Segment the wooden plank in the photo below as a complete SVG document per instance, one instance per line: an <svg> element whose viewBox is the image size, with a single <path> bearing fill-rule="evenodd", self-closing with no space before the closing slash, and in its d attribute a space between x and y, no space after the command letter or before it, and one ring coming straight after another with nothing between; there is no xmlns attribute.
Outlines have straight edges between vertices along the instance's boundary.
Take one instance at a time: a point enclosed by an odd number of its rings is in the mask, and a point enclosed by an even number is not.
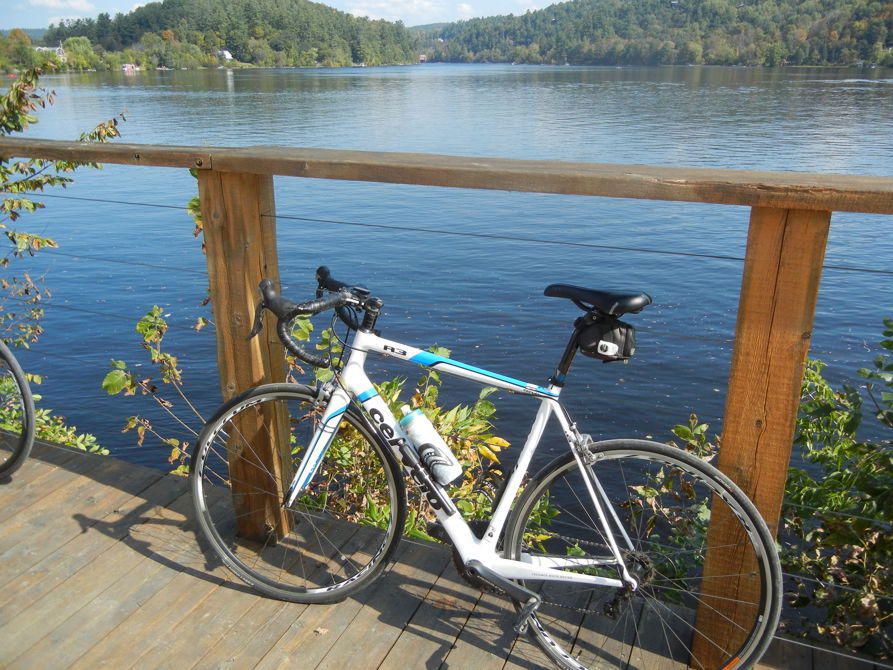
<svg viewBox="0 0 893 670"><path fill-rule="evenodd" d="M278 147L193 147L116 143L94 144L65 141L4 137L0 139L0 155L176 167L192 167L242 173L484 189L506 190L784 208L893 214L893 177L811 174L791 172L765 172L701 168L548 161Z"/></svg>
<svg viewBox="0 0 893 670"><path fill-rule="evenodd" d="M137 553L131 543L138 545L131 525L127 544L118 541L108 542L104 534L97 537L93 531L87 537L97 549L69 574L62 573L62 579L51 579L49 590L41 589L32 600L14 600L10 625L0 628L0 640L9 661L5 667L64 667L61 658L66 654L69 659L98 636L105 635L104 625L110 616L113 621L119 614L113 607L137 607L147 578L163 565L149 555ZM159 490L161 499L168 498L176 492L166 487ZM140 563L148 564L148 569L140 569ZM189 506L192 500L181 495ZM91 615L82 614L93 607ZM171 577L178 573L171 570Z"/></svg>
<svg viewBox="0 0 893 670"><path fill-rule="evenodd" d="M117 670L134 667L159 667L154 660L164 654L169 640L181 636L193 635L192 613L201 610L209 596L226 581L226 570L219 565L215 570L207 572L200 577L193 571L176 572L171 570L164 575L171 578L154 595L139 604L138 608L107 633L104 638L85 653L71 666L72 670L95 670L106 668Z"/></svg>
<svg viewBox="0 0 893 670"><path fill-rule="evenodd" d="M218 367L224 401L258 384L283 381L285 376L284 351L272 326L265 328L262 336L245 340L252 327L256 306L260 299L258 284L264 277L278 284L278 260L276 254L273 185L271 176L208 171L200 173L199 187L211 298L216 328ZM272 487L283 481L282 468L290 462L288 436L283 416L278 424L244 416L239 425L239 437L252 446L253 450L232 449L229 455L234 504L238 506L239 531L245 537L262 539L269 531L284 534L288 519L279 505L284 493ZM268 431L269 425L281 425L280 431ZM272 490L276 495L263 496L257 493ZM249 491L254 495L240 495Z"/></svg>
<svg viewBox="0 0 893 670"><path fill-rule="evenodd" d="M131 580L124 576L77 613L76 620L103 621L89 635L79 631L82 653L72 667L81 668L125 668L138 663L145 653L159 657L166 653L171 629L181 627L186 631L193 612L226 580L227 572L219 565L209 568L196 542L192 497L188 490L166 507L156 507L133 526L124 541L131 552L141 556L141 561L134 571L140 575L140 580ZM107 563L119 560L110 551L101 557ZM125 593L124 597L115 596L119 591Z"/></svg>
<svg viewBox="0 0 893 670"><path fill-rule="evenodd" d="M406 588L408 592L424 600L409 617L404 613L390 611L386 613L396 626L400 618L405 617L404 629L381 664L381 668L445 667L445 660L459 636L480 596L480 592L467 584L459 578L452 563L449 547L432 545L430 551L438 562L432 572L432 581L409 584Z"/></svg>
<svg viewBox="0 0 893 670"><path fill-rule="evenodd" d="M38 628L50 629L46 635L9 665L10 669L49 667L66 668L104 638L117 623L138 608L140 603L150 598L176 576L177 571L163 561L156 560L151 554L161 549L154 546L140 548L130 543L119 542L96 558L92 565L81 571L65 587L66 591L79 594L65 610L78 608L56 627L46 623ZM89 579L83 576L92 571L93 564L99 573L94 577ZM184 495L187 505L191 506L191 501Z"/></svg>
<svg viewBox="0 0 893 670"><path fill-rule="evenodd" d="M309 668L318 668L326 656L339 642L340 636L351 626L366 602L381 591L388 592L392 586L387 572L369 587L352 597L336 604L319 604L306 607L283 634L278 643L267 652L259 661L255 667L259 670L285 669L293 667L295 658L300 658L303 666ZM397 549L397 561L405 550L405 545ZM352 667L359 669L365 666L354 663Z"/></svg>
<svg viewBox="0 0 893 670"><path fill-rule="evenodd" d="M131 470L122 462L115 459L84 456L73 463L69 470L71 480L28 508L28 514L21 514L10 519L0 527L0 570L10 578L14 578L48 553L63 545L114 511L115 507L131 497L133 492L120 489L116 480L123 479L127 471L127 483L139 492L161 477L164 473L140 468Z"/></svg>
<svg viewBox="0 0 893 670"><path fill-rule="evenodd" d="M718 467L736 482L755 503L774 535L778 525L793 437L831 213L755 208L752 212ZM714 513L711 522L697 628L712 639L733 641L735 622L753 615L743 603L756 603L760 594L738 579L709 579L713 576L745 575L756 567L747 563L752 557L735 549L746 541L739 526ZM715 648L699 637L695 641L696 653L712 659Z"/></svg>
<svg viewBox="0 0 893 670"><path fill-rule="evenodd" d="M549 666L549 662L540 647L526 634L517 637L512 647L511 654L508 660L502 670L529 670Z"/></svg>
<svg viewBox="0 0 893 670"><path fill-rule="evenodd" d="M182 620L181 626L190 630L190 635L180 635L168 636L161 645L156 646L152 654L152 666L160 668L186 668L191 667L204 656L205 652L220 642L243 617L259 596L242 585L227 581L216 588Z"/></svg>
<svg viewBox="0 0 893 670"><path fill-rule="evenodd" d="M93 560L49 593L22 608L6 626L0 627L0 635L6 656L6 667L12 669L19 668L54 667L54 654L59 648L67 645L71 623L69 619L74 618L75 624L86 626L90 619L79 615L85 605L109 590L119 580L123 578L123 583L129 584L146 558L126 544L118 542L103 554L101 559Z"/></svg>
<svg viewBox="0 0 893 670"><path fill-rule="evenodd" d="M50 493L73 477L64 467L86 453L75 449L47 443L41 440L36 440L30 456L13 477L0 483L0 523L18 513ZM82 463L82 467L89 467L87 463Z"/></svg>
<svg viewBox="0 0 893 670"><path fill-rule="evenodd" d="M41 462L52 465L62 466L76 458L87 453L81 450L36 439L29 460Z"/></svg>
<svg viewBox="0 0 893 670"><path fill-rule="evenodd" d="M258 596L253 599L253 604L243 615L196 663L197 668L227 668L234 667L253 668L268 653L272 650L290 627L307 606Z"/></svg>
<svg viewBox="0 0 893 670"><path fill-rule="evenodd" d="M755 670L786 670L790 668L813 668L813 649L806 645L775 638L760 663L755 666Z"/></svg>
<svg viewBox="0 0 893 670"><path fill-rule="evenodd" d="M15 475L15 487L7 484L0 485L0 553L3 545L2 534L9 531L12 526L3 527L8 520L28 513L28 508L39 504L41 500L66 484L76 480L77 475L64 469L35 460L29 459Z"/></svg>
<svg viewBox="0 0 893 670"><path fill-rule="evenodd" d="M455 575L446 548L405 542L394 569L356 597L331 606L304 606L262 598L231 578L218 563L202 554L196 545L191 497L185 492L169 503L163 503L182 491L182 480L163 476L155 484L120 504L105 496L110 513L45 558L41 569L65 573L48 589L17 592L12 609L0 614L0 644L3 668L70 667L82 670L105 668L237 668L276 667L378 669L426 667L472 667L480 670L548 667L544 655L526 640L515 640L511 627L515 612L504 597L485 597L471 616L479 594ZM811 670L813 649L776 642L759 669ZM836 670L872 670L874 664L819 652L816 664ZM131 467L139 480L143 469L126 465L109 470L102 478L115 478L121 491L141 486L128 483ZM71 468L87 483L100 459L77 456L90 467ZM67 513L47 522L67 525L66 515L82 513L73 502ZM65 563L68 555L77 557L80 567ZM80 490L84 501L92 496L89 488ZM362 641L372 639L368 655ZM10 589L18 583L4 580Z"/></svg>
<svg viewBox="0 0 893 670"><path fill-rule="evenodd" d="M389 653L409 621L423 603L424 595L412 590L411 586L429 587L434 583L444 566L443 558L433 551L429 543L415 542L406 542L401 544L401 550L398 559L386 576L387 583L368 598L350 625L338 638L337 642L320 662L319 667L337 670L351 666L359 658L369 668L388 667L383 661ZM422 657L416 656L415 665L419 665Z"/></svg>
<svg viewBox="0 0 893 670"><path fill-rule="evenodd" d="M100 531L98 537L96 532L80 533L70 541L40 560L35 561L26 571L7 581L4 589L0 590L0 621L10 619L22 608L21 603L36 601L100 556L116 543L126 539L134 527L139 524L145 515L150 514L160 505L166 505L183 494L186 482L181 478L171 476L162 478L143 493L127 501L92 529Z"/></svg>
<svg viewBox="0 0 893 670"><path fill-rule="evenodd" d="M292 632L314 624L315 619L326 615L326 610L320 606L311 608L311 612L305 612L307 605L296 603L288 603L285 609L274 608L269 605L254 605L235 621L229 618L216 623L215 628L220 632L220 636L210 649L202 649L203 655L197 662L199 667L215 667L220 664L228 666L234 663L241 667L253 667L272 654L275 659L275 648L289 644ZM353 524L341 524L335 529L320 527L321 531L344 551L348 551L355 538L359 540L361 535ZM271 617L270 625L263 625L263 630L258 630L258 623L251 618L252 611ZM314 564L317 573L326 573L330 566L324 560ZM268 599L238 585L237 590L251 593L253 601L264 601ZM316 627L314 635L324 636L329 629ZM180 626L193 626L198 612L188 621ZM302 649L297 653L306 660L307 649ZM184 655L179 653L174 660L180 664ZM312 572L307 576L311 582L315 576ZM336 637L326 640L334 644ZM341 544L339 538L346 543ZM202 608L209 607L206 603Z"/></svg>
<svg viewBox="0 0 893 670"><path fill-rule="evenodd" d="M455 644L448 654L445 662L448 667L467 668L485 667L494 664L498 660L500 668L505 663L511 652L514 641L517 636L513 628L516 618L516 614L511 602L506 596L483 593L470 614Z"/></svg>

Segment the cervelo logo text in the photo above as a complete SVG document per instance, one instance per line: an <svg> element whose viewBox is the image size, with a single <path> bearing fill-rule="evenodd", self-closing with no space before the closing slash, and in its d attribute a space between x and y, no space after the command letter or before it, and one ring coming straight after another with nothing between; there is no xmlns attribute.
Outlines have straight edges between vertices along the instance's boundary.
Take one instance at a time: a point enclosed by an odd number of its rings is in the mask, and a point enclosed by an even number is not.
<svg viewBox="0 0 893 670"><path fill-rule="evenodd" d="M369 413L377 433L398 455L401 462L417 485L433 509L445 511L449 516L455 513L456 509L451 500L435 487L429 475L418 458L410 459L411 448L407 445L405 440L394 432L393 428L385 421L385 417L380 410L373 408Z"/></svg>
<svg viewBox="0 0 893 670"><path fill-rule="evenodd" d="M377 409L373 408L369 413L375 423L375 427L378 433L384 440L387 444L398 449L405 443L402 437L397 436L391 426L386 423L384 415Z"/></svg>

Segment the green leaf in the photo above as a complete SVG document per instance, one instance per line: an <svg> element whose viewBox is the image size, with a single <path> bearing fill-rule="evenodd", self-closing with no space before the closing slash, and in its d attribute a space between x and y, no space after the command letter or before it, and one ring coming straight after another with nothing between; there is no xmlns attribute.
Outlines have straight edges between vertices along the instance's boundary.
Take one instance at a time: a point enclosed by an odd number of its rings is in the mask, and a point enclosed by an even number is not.
<svg viewBox="0 0 893 670"><path fill-rule="evenodd" d="M677 425L671 430L675 435L681 439L688 441L694 438L693 434L691 430L688 426L681 425Z"/></svg>
<svg viewBox="0 0 893 670"><path fill-rule="evenodd" d="M130 375L124 371L116 368L108 373L103 380L102 387L108 395L114 395L119 393L130 385Z"/></svg>

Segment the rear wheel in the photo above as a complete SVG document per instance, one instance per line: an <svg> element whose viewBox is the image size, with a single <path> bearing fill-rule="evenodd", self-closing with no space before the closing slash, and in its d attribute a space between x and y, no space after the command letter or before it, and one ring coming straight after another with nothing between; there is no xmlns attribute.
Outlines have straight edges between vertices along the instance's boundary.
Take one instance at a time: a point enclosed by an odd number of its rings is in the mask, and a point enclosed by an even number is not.
<svg viewBox="0 0 893 670"><path fill-rule="evenodd" d="M730 480L703 460L674 447L645 441L619 440L590 444L588 467L604 490L608 517L614 512L625 533L621 533L612 521L611 529L629 570L638 583L636 590L554 581L524 582L527 587L539 593L544 603L529 620L529 631L538 644L561 668L647 668L748 668L763 654L773 636L780 611L781 573L774 542L755 507ZM574 567L574 571L619 579L618 566L604 564L612 556L577 460L570 454L553 462L528 485L519 500L505 540L511 558L580 557L587 565ZM738 583L737 596L730 597L725 586Z"/></svg>
<svg viewBox="0 0 893 670"><path fill-rule="evenodd" d="M288 509L283 506L284 493L304 458L305 451L325 408L312 389L300 385L282 384L257 387L226 403L202 430L192 462L191 485L200 525L217 554L236 575L268 596L299 602L333 602L345 598L374 579L384 567L396 546L406 519L405 487L398 467L369 432L353 408L346 409L333 440L308 486ZM271 448L276 457L269 459L262 455Z"/></svg>
<svg viewBox="0 0 893 670"><path fill-rule="evenodd" d="M7 345L0 341L0 477L10 476L25 462L33 446L35 426L33 401L29 385L18 362Z"/></svg>

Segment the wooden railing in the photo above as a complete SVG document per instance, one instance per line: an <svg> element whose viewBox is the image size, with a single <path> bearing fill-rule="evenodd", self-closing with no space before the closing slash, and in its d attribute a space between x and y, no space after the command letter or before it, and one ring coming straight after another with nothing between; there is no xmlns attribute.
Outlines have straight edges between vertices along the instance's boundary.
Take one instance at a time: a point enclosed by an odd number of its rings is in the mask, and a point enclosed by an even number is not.
<svg viewBox="0 0 893 670"><path fill-rule="evenodd" d="M244 341L252 317L258 278L278 279L273 175L437 186L740 205L752 208L718 466L736 481L755 502L773 530L777 530L831 214L835 211L893 214L893 178L538 161L268 147L225 148L83 143L0 137L0 155L198 169L210 285L217 330L218 360L224 398L257 383L283 378L282 352L276 339ZM731 544L731 539L711 536L710 543ZM708 565L707 569L725 575L727 567Z"/></svg>

